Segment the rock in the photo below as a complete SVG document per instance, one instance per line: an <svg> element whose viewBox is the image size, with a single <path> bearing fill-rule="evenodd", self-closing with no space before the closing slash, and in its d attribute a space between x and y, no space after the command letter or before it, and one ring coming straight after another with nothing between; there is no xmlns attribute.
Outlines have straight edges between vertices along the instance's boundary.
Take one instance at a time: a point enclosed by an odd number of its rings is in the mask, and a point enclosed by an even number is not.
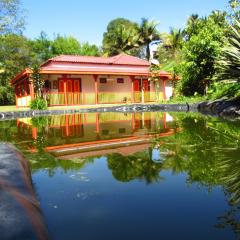
<svg viewBox="0 0 240 240"><path fill-rule="evenodd" d="M48 239L48 236L39 205L33 190L30 169L27 161L12 145L4 144L0 144L0 215L0 240L12 240L16 239L21 240Z"/></svg>
<svg viewBox="0 0 240 240"><path fill-rule="evenodd" d="M214 101L208 102L202 102L198 104L198 111L204 114L218 116L226 118L240 118L240 97L236 97L236 98L225 100L227 99L219 99Z"/></svg>

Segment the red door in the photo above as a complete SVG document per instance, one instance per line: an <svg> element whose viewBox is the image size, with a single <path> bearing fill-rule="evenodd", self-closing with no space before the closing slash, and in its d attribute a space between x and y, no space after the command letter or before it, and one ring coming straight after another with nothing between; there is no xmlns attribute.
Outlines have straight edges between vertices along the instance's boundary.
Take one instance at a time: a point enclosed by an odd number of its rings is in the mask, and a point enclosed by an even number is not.
<svg viewBox="0 0 240 240"><path fill-rule="evenodd" d="M139 92L140 90L140 81L137 79L135 79L134 82L134 90L135 92Z"/></svg>
<svg viewBox="0 0 240 240"><path fill-rule="evenodd" d="M144 80L143 81L143 90L146 91L150 91L150 85L148 80L146 79Z"/></svg>
<svg viewBox="0 0 240 240"><path fill-rule="evenodd" d="M73 92L74 104L80 104L81 102L80 103L81 95L81 81L80 79L77 79L73 80Z"/></svg>
<svg viewBox="0 0 240 240"><path fill-rule="evenodd" d="M68 93L72 93L72 80L67 80L67 91Z"/></svg>
<svg viewBox="0 0 240 240"><path fill-rule="evenodd" d="M67 82L66 90L67 94L67 101L68 105L72 105L73 103L73 93L72 95L73 89L72 84L72 80L68 79Z"/></svg>
<svg viewBox="0 0 240 240"><path fill-rule="evenodd" d="M134 93L134 102L140 102L141 100L141 90L140 81L139 79L135 79L133 83Z"/></svg>

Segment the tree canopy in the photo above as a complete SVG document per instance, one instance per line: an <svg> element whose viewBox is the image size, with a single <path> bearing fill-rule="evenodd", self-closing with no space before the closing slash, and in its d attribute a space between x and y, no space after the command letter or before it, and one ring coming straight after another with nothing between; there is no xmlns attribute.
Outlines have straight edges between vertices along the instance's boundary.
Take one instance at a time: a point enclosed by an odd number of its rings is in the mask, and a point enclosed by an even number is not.
<svg viewBox="0 0 240 240"><path fill-rule="evenodd" d="M24 20L23 10L21 8L20 1L18 0L0 0L0 34L15 33L22 33L22 31L24 28L25 21Z"/></svg>
<svg viewBox="0 0 240 240"><path fill-rule="evenodd" d="M2 105L9 104L13 104L15 99L14 98L13 90L10 85L10 81L16 74L32 64L33 62L31 49L29 45L28 39L20 35L12 34L5 35L0 35L0 61L2 70L0 74L0 104Z"/></svg>
<svg viewBox="0 0 240 240"><path fill-rule="evenodd" d="M186 30L186 34L189 40L184 43L182 52L184 60L181 66L182 79L179 85L179 90L185 95L190 96L196 93L200 94L204 94L206 86L208 85L215 73L215 60L220 54L224 38L224 29L218 21L217 23L211 14L208 18L202 18L198 20L197 26L195 26L194 33L192 31L188 32L188 27Z"/></svg>
<svg viewBox="0 0 240 240"><path fill-rule="evenodd" d="M107 27L107 31L103 34L103 50L107 55L112 56L120 53L135 54L136 54L136 50L139 46L139 31L138 24L127 19L122 18L118 18L111 21L110 22Z"/></svg>
<svg viewBox="0 0 240 240"><path fill-rule="evenodd" d="M125 53L137 56L141 55L143 48L147 49L144 56L148 61L150 58L150 43L155 40L160 40L160 35L156 28L157 28L158 24L156 21L150 21L146 18L142 18L141 24L136 23L124 18L118 18L113 20L109 23L107 27L107 31L103 35L103 49L106 54L110 56L115 55L121 53Z"/></svg>

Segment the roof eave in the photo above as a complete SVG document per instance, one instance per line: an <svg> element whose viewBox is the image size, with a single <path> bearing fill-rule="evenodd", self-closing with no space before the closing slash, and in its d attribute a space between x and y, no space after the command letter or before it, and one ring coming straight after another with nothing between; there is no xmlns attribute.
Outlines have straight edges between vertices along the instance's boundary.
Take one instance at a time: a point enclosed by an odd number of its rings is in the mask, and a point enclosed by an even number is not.
<svg viewBox="0 0 240 240"><path fill-rule="evenodd" d="M13 85L18 81L24 77L30 75L28 74L32 73L31 69L29 68L25 68L23 71L18 74L12 79L10 81L11 85Z"/></svg>

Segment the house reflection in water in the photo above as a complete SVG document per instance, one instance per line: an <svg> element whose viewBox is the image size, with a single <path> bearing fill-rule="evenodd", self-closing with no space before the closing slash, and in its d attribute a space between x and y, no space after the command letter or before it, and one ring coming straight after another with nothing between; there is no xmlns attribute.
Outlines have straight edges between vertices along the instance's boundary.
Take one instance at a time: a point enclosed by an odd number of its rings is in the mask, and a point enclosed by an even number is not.
<svg viewBox="0 0 240 240"><path fill-rule="evenodd" d="M34 119L19 119L17 122L19 137L26 139L36 140L41 137L40 142L45 151L50 153L60 159L72 159L103 155L111 153L119 153L126 156L143 150L150 147L151 141L154 137L158 137L172 135L176 131L175 124L172 117L166 113L148 113L87 113L71 115L66 115L46 117L42 117ZM29 144L28 148L34 151L34 143L31 147Z"/></svg>

